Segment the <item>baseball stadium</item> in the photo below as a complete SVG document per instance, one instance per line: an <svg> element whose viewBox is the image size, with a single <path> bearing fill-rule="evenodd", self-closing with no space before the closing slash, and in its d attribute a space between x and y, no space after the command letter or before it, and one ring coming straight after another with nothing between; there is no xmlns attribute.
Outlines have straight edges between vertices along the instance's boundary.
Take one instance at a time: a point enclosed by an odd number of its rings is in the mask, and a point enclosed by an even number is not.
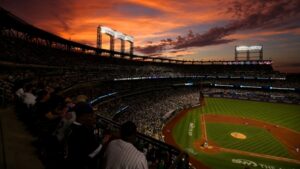
<svg viewBox="0 0 300 169"><path fill-rule="evenodd" d="M189 23L192 28L201 30L198 34L190 30L188 34L153 42L164 33L158 31L147 35L148 27L155 26L155 30L175 25L166 35L170 36L185 28L183 22L197 19L196 10L187 19L183 19L193 6L205 9L215 8L215 2L189 2L193 4L178 2L151 2L137 1L94 3L66 4L61 1L29 2L24 8L13 2L0 1L0 169L7 169L247 169L300 169L300 97L299 52L299 11L300 1L288 0L262 2L258 1L253 3L232 0L216 3L228 8L225 13L207 14L210 20L216 15L229 18L230 22L224 26L218 26L226 23L221 20L214 20L200 26L195 23ZM277 58L277 49L272 46L280 42L287 59ZM84 14L100 7L106 14L98 22L99 11L93 13L91 19ZM209 53L225 54L230 50L230 57L221 57L216 59ZM135 18L134 25L141 28L132 32L132 23L127 17ZM205 33L201 32L214 22L218 24ZM289 37L294 48L288 48L285 36ZM207 59L200 59L201 52L211 56ZM176 21L167 20L169 15L178 17ZM208 52L204 49L215 45L219 46ZM78 17L73 20L68 17L69 12ZM40 14L25 15L39 9ZM250 32L270 29L274 32ZM105 21L110 15L117 19ZM233 13L238 20L230 20ZM55 20L46 20L49 14ZM293 70L289 74L280 70ZM44 3L52 7L50 12ZM79 14L70 11L86 11ZM275 55L275 59L271 59L270 53ZM276 40L269 40L272 34ZM251 15L244 12L246 7ZM256 33L262 37L255 39ZM124 33L115 29L129 31ZM150 15L150 20L143 17ZM87 31L92 26L92 33ZM222 45L231 46L225 49ZM77 39L83 32L84 36ZM164 22L158 23L161 18ZM187 55L194 52L193 56ZM244 41L238 38L248 39Z"/></svg>

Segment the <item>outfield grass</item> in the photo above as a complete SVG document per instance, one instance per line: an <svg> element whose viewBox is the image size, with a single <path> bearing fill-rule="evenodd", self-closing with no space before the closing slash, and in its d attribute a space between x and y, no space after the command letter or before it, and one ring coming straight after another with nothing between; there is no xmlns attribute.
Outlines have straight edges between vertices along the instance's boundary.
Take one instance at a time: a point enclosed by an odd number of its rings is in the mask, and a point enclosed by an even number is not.
<svg viewBox="0 0 300 169"><path fill-rule="evenodd" d="M185 148L192 147L193 142L197 139L200 139L201 135L200 120L200 115L198 111L191 111L185 118L181 119L180 124L177 125L173 128L172 133L172 134L179 145ZM195 128L193 128L192 135L192 136L189 135L190 125L190 123L194 123Z"/></svg>
<svg viewBox="0 0 300 169"><path fill-rule="evenodd" d="M290 158L288 152L284 146L271 134L264 129L258 127L242 125L219 123L206 123L207 134L208 136L208 140L212 141L221 147L232 149L234 149L251 152L270 155ZM243 134L247 136L247 138L243 140L234 138L230 135L232 132L238 132Z"/></svg>
<svg viewBox="0 0 300 169"><path fill-rule="evenodd" d="M206 98L207 105L202 109L193 109L183 118L179 122L172 130L172 134L177 144L191 155L203 163L213 168L223 169L244 168L246 167L242 165L232 163L232 159L245 159L254 161L259 165L265 165L275 169L293 169L300 168L300 165L285 162L281 162L267 159L241 155L230 153L224 153L210 154L196 151L193 146L193 142L201 138L201 125L200 116L202 113L211 114L221 114L256 119L287 127L300 132L300 106L294 105L271 103L249 101L215 98ZM221 127L211 123L207 124L208 130L218 130L216 131L208 131L208 135L209 139L213 139L220 144L221 144L230 148L234 146L242 150L259 149L251 152L255 152L276 155L285 157L289 157L285 148L276 140L271 138L273 137L258 129L248 129L240 127L231 127L236 131L240 129L239 131L247 135L250 142L244 145L239 143L230 143L232 138L226 138L220 134L212 135L217 132L227 132L221 130L230 130L229 124L227 127ZM190 123L196 124L192 131L192 135L188 134L191 130ZM250 135L253 135L261 138L259 140L252 138L257 141L251 141L252 139ZM249 168L263 168L258 166ZM219 139L214 137L224 137ZM271 140L268 142L268 137Z"/></svg>
<svg viewBox="0 0 300 169"><path fill-rule="evenodd" d="M294 130L300 132L300 105L283 104L277 103L272 103L252 101L238 100L234 99L212 98L206 98L206 105L203 109L203 112L210 114L221 114L234 116L250 118L264 121L270 123L275 124L289 128Z"/></svg>

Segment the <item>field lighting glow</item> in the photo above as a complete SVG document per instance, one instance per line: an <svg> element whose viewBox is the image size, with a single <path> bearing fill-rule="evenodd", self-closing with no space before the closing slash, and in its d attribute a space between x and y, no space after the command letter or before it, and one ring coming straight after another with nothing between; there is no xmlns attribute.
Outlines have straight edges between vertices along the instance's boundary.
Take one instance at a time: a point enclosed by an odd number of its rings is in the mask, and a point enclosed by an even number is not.
<svg viewBox="0 0 300 169"><path fill-rule="evenodd" d="M262 50L262 46L237 46L236 49L238 51L258 51Z"/></svg>
<svg viewBox="0 0 300 169"><path fill-rule="evenodd" d="M101 33L110 34L108 35L114 36L114 32L116 32L110 28L105 26L101 26Z"/></svg>
<svg viewBox="0 0 300 169"><path fill-rule="evenodd" d="M115 31L114 33L114 37L117 39L120 39L125 40L126 35L123 34L123 33Z"/></svg>
<svg viewBox="0 0 300 169"><path fill-rule="evenodd" d="M134 38L132 36L126 35L120 32L114 30L108 27L104 26L100 26L101 30L101 33L107 34L117 39L122 39L120 40L128 41L133 43L134 42Z"/></svg>
<svg viewBox="0 0 300 169"><path fill-rule="evenodd" d="M134 40L135 39L131 36L128 36L128 34L125 38L126 41L133 42Z"/></svg>

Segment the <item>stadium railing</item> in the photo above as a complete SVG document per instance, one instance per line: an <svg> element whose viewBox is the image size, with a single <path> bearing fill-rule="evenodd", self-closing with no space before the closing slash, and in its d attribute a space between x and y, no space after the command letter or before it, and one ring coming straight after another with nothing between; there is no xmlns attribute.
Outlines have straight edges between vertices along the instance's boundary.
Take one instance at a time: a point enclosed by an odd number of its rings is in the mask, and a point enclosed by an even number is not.
<svg viewBox="0 0 300 169"><path fill-rule="evenodd" d="M6 163L5 153L3 136L2 123L2 118L0 113L0 167L1 169L5 169L7 168Z"/></svg>
<svg viewBox="0 0 300 169"><path fill-rule="evenodd" d="M166 169L188 169L190 168L189 161L189 157L187 153L183 152L176 148L172 146L160 141L153 138L145 135L141 133L139 133L138 132L135 146L141 151L145 153L147 158L148 164L151 168L152 167L156 165L160 165L158 164L163 158L164 162L164 164ZM121 125L117 123L100 115L97 115L98 120L97 121L97 126L99 133L99 134L100 139L103 135L101 134L106 130L114 131L118 131Z"/></svg>

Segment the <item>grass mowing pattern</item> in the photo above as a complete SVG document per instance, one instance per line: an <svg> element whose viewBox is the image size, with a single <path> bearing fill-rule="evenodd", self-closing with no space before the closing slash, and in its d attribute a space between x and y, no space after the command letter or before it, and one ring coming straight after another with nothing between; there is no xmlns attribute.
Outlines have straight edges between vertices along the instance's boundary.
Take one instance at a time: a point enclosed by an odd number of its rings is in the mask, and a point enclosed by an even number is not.
<svg viewBox="0 0 300 169"><path fill-rule="evenodd" d="M282 126L292 129L296 131L300 132L300 122L299 124L300 116L300 105L294 105L275 103L271 103L252 101L238 100L234 99L212 98L206 98L206 106L203 108L205 113L212 114L219 114L235 116L248 118L255 119Z"/></svg>
<svg viewBox="0 0 300 169"><path fill-rule="evenodd" d="M179 145L184 148L190 148L195 140L200 139L201 135L200 119L200 115L198 111L199 110L191 110L185 118L181 119L179 123L173 128L172 133L172 134ZM189 135L190 123L194 123L195 128L193 128L192 132L192 136Z"/></svg>
<svg viewBox="0 0 300 169"><path fill-rule="evenodd" d="M290 158L288 152L284 146L275 138L268 132L264 129L252 126L238 125L233 124L217 123L206 123L207 130L208 136L208 140L210 140L217 144L218 146L231 149L235 149L245 151L276 156ZM238 132L246 135L248 137L244 140L233 138L230 134L233 132Z"/></svg>
<svg viewBox="0 0 300 169"><path fill-rule="evenodd" d="M175 126L172 131L172 134L177 144L185 151L206 165L214 169L243 169L246 167L241 165L232 163L232 159L235 158L246 159L251 160L259 164L263 164L271 166L275 169L293 169L300 168L300 165L284 162L255 157L241 155L230 153L206 154L208 153L198 152L194 149L192 144L195 140L200 139L201 135L200 123L200 116L203 112L199 109L195 109L191 111L183 118ZM298 123L300 116L300 105L290 105L286 104L270 103L249 101L228 99L214 98L206 98L207 106L202 110L208 114L222 114L255 119L261 120L267 122L284 126L295 130L300 132L300 123ZM195 122L195 127L193 130L193 135L191 136L188 135L190 122ZM255 168L261 168L260 166Z"/></svg>
<svg viewBox="0 0 300 169"><path fill-rule="evenodd" d="M245 166L240 164L236 164L232 163L232 159L244 159L252 161L259 165L261 164L264 165L264 168L259 166L255 167L249 167L252 169L298 169L300 166L296 164L283 162L272 160L261 158L236 154L230 153L229 153L207 154L198 152L194 157L208 166L213 169L245 169Z"/></svg>

